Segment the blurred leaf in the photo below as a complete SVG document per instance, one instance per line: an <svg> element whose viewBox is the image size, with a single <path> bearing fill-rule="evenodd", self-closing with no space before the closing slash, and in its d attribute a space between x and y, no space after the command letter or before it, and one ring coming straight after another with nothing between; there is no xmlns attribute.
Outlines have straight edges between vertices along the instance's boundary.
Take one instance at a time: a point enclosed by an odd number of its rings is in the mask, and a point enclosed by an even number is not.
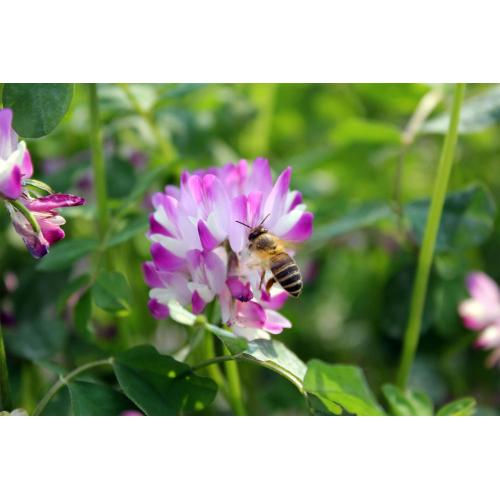
<svg viewBox="0 0 500 500"><path fill-rule="evenodd" d="M50 249L50 253L41 260L36 267L38 271L50 271L67 269L77 261L84 257L99 247L97 240L91 239L68 239L57 243L54 247Z"/></svg>
<svg viewBox="0 0 500 500"><path fill-rule="evenodd" d="M298 387L301 392L303 389L303 381L306 370L305 364L291 351L281 342L273 340L258 339L248 343L248 348L244 351L243 356L257 362L263 366L268 368L278 373L287 378Z"/></svg>
<svg viewBox="0 0 500 500"><path fill-rule="evenodd" d="M114 271L105 271L100 273L92 289L92 294L95 304L99 307L110 312L116 312L131 309L132 293L125 277L121 273Z"/></svg>
<svg viewBox="0 0 500 500"><path fill-rule="evenodd" d="M132 238L136 235L140 233L146 233L149 226L149 221L147 215L140 215L133 219L125 221L125 226L120 230L116 232L111 236L106 245L106 249L114 246L125 242Z"/></svg>
<svg viewBox="0 0 500 500"><path fill-rule="evenodd" d="M125 394L143 411L148 415L175 415L179 413L205 409L214 400L217 390L217 385L211 379L194 375L187 364L181 363L166 355L159 354L154 347L145 345L132 348L117 355L113 364L116 376Z"/></svg>
<svg viewBox="0 0 500 500"><path fill-rule="evenodd" d="M136 171L133 165L128 161L116 156L114 156L106 161L106 173L107 193L110 198L121 199L128 197L133 192L136 181Z"/></svg>
<svg viewBox="0 0 500 500"><path fill-rule="evenodd" d="M389 405L392 414L399 416L428 416L433 415L433 407L432 402L428 396L425 393L414 391L407 389L403 391L396 386L391 384L387 384L382 387L382 391Z"/></svg>
<svg viewBox="0 0 500 500"><path fill-rule="evenodd" d="M28 138L38 138L49 134L60 122L68 110L73 96L73 84L55 83L23 84L15 83L6 83L3 88L2 100L3 106L13 109L13 127L20 136Z"/></svg>
<svg viewBox="0 0 500 500"><path fill-rule="evenodd" d="M331 137L334 143L339 147L359 146L361 144L384 145L401 145L401 133L397 126L388 123L371 121L355 118L350 118L340 123L332 132Z"/></svg>
<svg viewBox="0 0 500 500"><path fill-rule="evenodd" d="M436 245L436 251L448 251L468 248L480 245L489 237L493 229L496 212L496 204L491 194L487 188L481 185L474 185L462 190L447 195L444 207ZM409 203L405 208L405 214L409 221L412 230L420 245L423 240L423 236L425 229L430 200L419 200Z"/></svg>
<svg viewBox="0 0 500 500"><path fill-rule="evenodd" d="M361 369L355 366L336 364L337 365L330 364L317 360L310 360L307 366L307 372L304 379L304 389L319 398L327 407L333 407L334 411L338 404L345 409L349 413L357 415L383 415L384 412L375 399L368 386L363 373Z"/></svg>
<svg viewBox="0 0 500 500"><path fill-rule="evenodd" d="M353 208L348 214L337 219L332 223L318 227L314 232L311 240L311 244L320 244L327 240L344 234L371 226L383 220L387 219L392 216L392 211L388 204L384 202L371 202Z"/></svg>
<svg viewBox="0 0 500 500"><path fill-rule="evenodd" d="M223 329L211 324L207 324L205 328L211 332L219 338L229 350L231 354L238 354L244 351L248 348L248 341L241 337L236 336L235 334L230 331Z"/></svg>
<svg viewBox="0 0 500 500"><path fill-rule="evenodd" d="M67 385L69 390L72 408L74 416L117 416L123 411L131 408L132 404L123 394L105 385L83 381L74 381Z"/></svg>
<svg viewBox="0 0 500 500"><path fill-rule="evenodd" d="M497 85L478 95L472 97L466 100L461 108L459 128L459 133L471 133L476 132L500 122L500 86ZM444 134L447 132L449 123L449 113L444 113L427 121L422 128L422 132Z"/></svg>
<svg viewBox="0 0 500 500"><path fill-rule="evenodd" d="M206 87L211 84L203 83L179 83L168 89L160 95L159 99L155 106L156 109L160 108L166 105L171 104L172 100L179 99L185 97Z"/></svg>
<svg viewBox="0 0 500 500"><path fill-rule="evenodd" d="M71 296L89 284L91 280L90 274L83 274L68 283L64 288L58 297L57 306L58 313L61 314L65 307L67 302Z"/></svg>
<svg viewBox="0 0 500 500"><path fill-rule="evenodd" d="M67 336L67 331L63 322L59 320L54 320L42 318L28 322L22 323L18 330L5 332L5 339L9 351L23 358L34 360L48 358L61 351Z"/></svg>
<svg viewBox="0 0 500 500"><path fill-rule="evenodd" d="M437 413L438 416L467 416L474 415L476 408L476 401L470 397L459 399L449 403L442 407Z"/></svg>
<svg viewBox="0 0 500 500"><path fill-rule="evenodd" d="M149 171L138 177L132 190L126 199L124 200L123 205L124 207L128 207L128 206L142 197L154 183L157 180L162 176L165 175L165 171L167 171L176 164L171 163L164 168L159 168Z"/></svg>
<svg viewBox="0 0 500 500"><path fill-rule="evenodd" d="M74 324L77 332L86 337L89 333L88 325L90 320L92 309L92 298L91 289L88 289L79 299L74 309L73 316L74 314Z"/></svg>

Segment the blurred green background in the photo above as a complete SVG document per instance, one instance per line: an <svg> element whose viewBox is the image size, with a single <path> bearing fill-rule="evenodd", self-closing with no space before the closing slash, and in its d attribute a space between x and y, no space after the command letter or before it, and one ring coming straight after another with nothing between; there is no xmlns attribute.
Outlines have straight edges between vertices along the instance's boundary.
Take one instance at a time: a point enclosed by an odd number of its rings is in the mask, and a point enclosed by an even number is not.
<svg viewBox="0 0 500 500"><path fill-rule="evenodd" d="M92 257L84 253L64 263L42 265L32 260L10 227L6 210L0 211L0 270L2 277L0 301L16 405L30 410L45 392L55 364L70 367L132 345L151 341L164 353L176 352L185 340L185 332L169 319L157 324L147 312L147 292L139 266L150 257L145 233L149 194L177 181L180 170L220 165L243 158L268 157L275 174L288 165L293 167L292 188L302 191L306 203L315 215L315 235L298 250L298 260L307 282L299 301L289 301L283 311L294 325L279 338L305 362L312 358L361 365L377 396L382 383L394 381L406 322L414 268L425 216L425 200L431 194L452 95L452 86L417 84L214 84L116 85L99 85L99 98L104 127L109 198L117 228L133 228L132 235L113 247L112 257L117 269L125 274L133 290L133 310L128 316L112 315L73 295L75 279L90 270ZM497 370L485 368L486 353L472 348L475 335L461 327L456 306L465 295L464 278L469 270L481 269L500 281L498 258L500 235L495 205L500 192L499 158L500 146L500 87L493 85L468 85L457 152L449 190L457 193L447 204L428 296L422 336L410 385L428 393L437 405L468 394L477 398L479 415L500 413L500 383ZM89 201L88 206L65 211L67 240L80 242L96 234L88 133L87 95L84 87L76 84L74 101L64 121L46 138L26 141L34 159L35 175L60 191L84 195ZM289 382L270 371L243 362L241 372L250 414L308 414L305 401ZM62 392L47 409L48 413L67 413L68 395ZM227 413L228 409L218 401L210 412Z"/></svg>

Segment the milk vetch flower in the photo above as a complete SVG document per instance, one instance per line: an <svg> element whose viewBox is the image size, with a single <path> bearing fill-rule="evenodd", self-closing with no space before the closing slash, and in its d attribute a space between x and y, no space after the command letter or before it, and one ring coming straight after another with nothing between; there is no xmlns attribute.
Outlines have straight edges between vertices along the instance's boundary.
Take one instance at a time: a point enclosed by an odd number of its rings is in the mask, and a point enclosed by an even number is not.
<svg viewBox="0 0 500 500"><path fill-rule="evenodd" d="M491 366L500 363L500 290L496 283L488 276L484 273L480 272L473 272L468 275L466 282L470 297L459 304L459 313L462 318L465 327L480 332L475 343L476 347L484 349L494 349L488 359L487 364Z"/></svg>
<svg viewBox="0 0 500 500"><path fill-rule="evenodd" d="M207 304L217 298L220 304L222 320L237 334L251 339L278 333L292 325L278 310L289 296L279 285L274 285L268 294L264 285L270 276L270 270L262 277L262 268L248 250L248 229L235 221L254 227L266 218L264 226L268 231L286 242L297 243L307 240L311 236L313 215L307 211L299 192L290 190L291 166L284 170L274 183L268 161L259 157L250 167L244 159L237 163L182 174L180 188L168 185L163 192L157 193L152 198L154 210L150 217L151 261L144 264L145 280L151 288L149 305L154 318L168 317L168 303L174 300L185 306L190 306L195 314L201 313Z"/></svg>
<svg viewBox="0 0 500 500"><path fill-rule="evenodd" d="M65 219L57 212L59 208L81 205L86 202L83 198L68 194L53 193L48 186L32 179L33 169L31 158L24 141L19 141L16 133L12 127L12 110L3 108L0 112L0 198L4 199L15 229L34 258L40 258L47 254L51 245L63 238L65 234L61 227L65 223ZM33 185L40 187L46 192L47 196L39 196L36 189L32 189Z"/></svg>

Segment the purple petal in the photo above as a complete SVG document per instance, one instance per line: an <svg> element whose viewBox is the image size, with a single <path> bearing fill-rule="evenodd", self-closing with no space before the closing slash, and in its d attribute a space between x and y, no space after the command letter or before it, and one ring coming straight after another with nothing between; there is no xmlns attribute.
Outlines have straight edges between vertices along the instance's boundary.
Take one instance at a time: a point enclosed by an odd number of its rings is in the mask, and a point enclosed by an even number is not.
<svg viewBox="0 0 500 500"><path fill-rule="evenodd" d="M248 196L248 216L247 220L249 225L253 226L257 225L262 218L262 209L263 193L259 191L257 192L251 192Z"/></svg>
<svg viewBox="0 0 500 500"><path fill-rule="evenodd" d="M257 158L254 162L251 176L249 182L249 192L258 191L262 193L266 196L271 191L272 187L272 176L268 160L264 158Z"/></svg>
<svg viewBox="0 0 500 500"><path fill-rule="evenodd" d="M11 110L7 108L0 110L0 158L6 160L10 156L12 152L16 150L18 142L17 135L12 128L12 121L13 115Z"/></svg>
<svg viewBox="0 0 500 500"><path fill-rule="evenodd" d="M51 245L64 238L65 234L60 225L60 224L65 222L63 218L62 221L60 218L58 222L52 222L53 218L42 219L37 217L40 227L43 236L50 246Z"/></svg>
<svg viewBox="0 0 500 500"><path fill-rule="evenodd" d="M264 330L272 334L278 334L282 332L283 328L289 328L292 326L289 320L279 313L273 310L266 310L266 320L264 326Z"/></svg>
<svg viewBox="0 0 500 500"><path fill-rule="evenodd" d="M20 196L22 191L21 178L22 177L20 168L18 166L14 166L9 174L4 176L4 180L0 180L0 195L6 198L11 199L16 199Z"/></svg>
<svg viewBox="0 0 500 500"><path fill-rule="evenodd" d="M163 283L155 266L153 262L149 261L144 263L142 267L143 271L144 278L147 285L151 288L163 287Z"/></svg>
<svg viewBox="0 0 500 500"><path fill-rule="evenodd" d="M245 195L241 195L233 198L231 205L231 224L229 230L229 240L232 250L237 253L241 251L243 248L247 239L247 229L243 225L238 223L237 221L247 223L247 199Z"/></svg>
<svg viewBox="0 0 500 500"><path fill-rule="evenodd" d="M217 294L221 292L224 286L226 275L226 268L222 260L214 253L210 252L205 255L205 267L208 283L211 289Z"/></svg>
<svg viewBox="0 0 500 500"><path fill-rule="evenodd" d="M172 237L175 235L173 235L161 224L157 221L154 214L150 214L149 217L150 229L149 234L162 234L166 236Z"/></svg>
<svg viewBox="0 0 500 500"><path fill-rule="evenodd" d="M144 416L144 414L137 410L125 410L119 415L122 416Z"/></svg>
<svg viewBox="0 0 500 500"><path fill-rule="evenodd" d="M232 297L242 302L246 302L250 301L253 297L253 292L252 294L250 283L244 283L237 277L234 276L227 278L226 283L231 293Z"/></svg>
<svg viewBox="0 0 500 500"><path fill-rule="evenodd" d="M59 208L76 206L83 205L86 203L85 199L74 195L57 193L38 198L26 204L30 210L40 212L47 212Z"/></svg>
<svg viewBox="0 0 500 500"><path fill-rule="evenodd" d="M277 295L272 296L265 291L263 291L262 294L261 301L266 308L267 309L271 309L276 310L282 308L289 296L288 292L282 292L275 294Z"/></svg>
<svg viewBox="0 0 500 500"><path fill-rule="evenodd" d="M26 150L24 154L22 162L20 166L21 173L22 177L30 178L33 174L33 167L31 158L30 154L28 150Z"/></svg>
<svg viewBox="0 0 500 500"><path fill-rule="evenodd" d="M209 251L213 250L215 248L219 245L219 241L214 237L204 222L200 219L197 226L198 230L198 234L202 245L204 250Z"/></svg>
<svg viewBox="0 0 500 500"><path fill-rule="evenodd" d="M216 176L210 174L203 177L203 188L206 196L207 208L215 213L217 223L222 230L227 234L228 234L230 226L230 213L231 208L229 199L222 183Z"/></svg>
<svg viewBox="0 0 500 500"><path fill-rule="evenodd" d="M310 238L312 233L313 225L313 221L314 215L310 212L304 212L304 213L294 227L289 231L285 234L281 236L284 240L295 242L301 242L306 240Z"/></svg>
<svg viewBox="0 0 500 500"><path fill-rule="evenodd" d="M192 310L193 314L200 314L202 313L204 309L206 304L200 296L197 291L194 291L193 295L192 296Z"/></svg>
<svg viewBox="0 0 500 500"><path fill-rule="evenodd" d="M466 281L468 290L472 297L481 302L489 304L495 304L500 302L500 293L497 284L488 276L482 272L473 272L468 275Z"/></svg>
<svg viewBox="0 0 500 500"><path fill-rule="evenodd" d="M272 227L281 216L284 215L286 200L290 183L292 171L292 167L287 167L280 175L266 201L264 208L265 215L271 214L267 222L267 227Z"/></svg>
<svg viewBox="0 0 500 500"><path fill-rule="evenodd" d="M264 310L261 305L253 301L247 302L237 302L237 307L236 320L240 326L244 326L250 328L261 328L264 326L266 319L266 314Z"/></svg>
<svg viewBox="0 0 500 500"><path fill-rule="evenodd" d="M155 299L150 299L148 303L148 307L153 317L157 320L166 319L169 315L169 310L167 306L163 304L162 304Z"/></svg>
<svg viewBox="0 0 500 500"><path fill-rule="evenodd" d="M154 262L157 267L161 270L169 271L173 271L181 268L184 264L184 259L178 257L169 251L159 243L156 242L151 245L151 253Z"/></svg>

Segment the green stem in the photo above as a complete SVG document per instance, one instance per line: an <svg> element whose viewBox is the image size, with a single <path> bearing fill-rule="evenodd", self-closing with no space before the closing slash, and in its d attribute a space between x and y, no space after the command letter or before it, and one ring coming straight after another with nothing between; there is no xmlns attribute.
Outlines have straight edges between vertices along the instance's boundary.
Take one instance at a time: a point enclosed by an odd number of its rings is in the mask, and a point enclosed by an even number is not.
<svg viewBox="0 0 500 500"><path fill-rule="evenodd" d="M205 366L210 377L214 379L214 380L222 391L225 391L226 382L222 373L217 363L218 362L213 360L218 358L215 357L215 352L213 334L206 329L204 339L204 356L206 360L196 366L196 369L204 368Z"/></svg>
<svg viewBox="0 0 500 500"><path fill-rule="evenodd" d="M119 83L118 85L123 91L127 97L135 112L141 116L146 121L163 156L165 162L168 163L172 162L177 156L173 145L163 134L155 120L153 114L149 111L143 108L136 96L131 90L128 84L124 83Z"/></svg>
<svg viewBox="0 0 500 500"><path fill-rule="evenodd" d="M465 84L456 84L452 109L448 131L444 143L437 171L433 194L427 220L422 247L419 254L417 271L412 294L408 321L404 339L403 349L397 379L397 383L403 390L406 386L415 356L419 338L428 284L439 227L448 184L453 162L454 153L457 140L460 112L465 90Z"/></svg>
<svg viewBox="0 0 500 500"><path fill-rule="evenodd" d="M247 415L244 405L240 378L237 364L234 360L225 362L226 372L228 384L228 394L231 404L236 415L241 416ZM229 357L230 353L229 350L224 346L224 355Z"/></svg>
<svg viewBox="0 0 500 500"><path fill-rule="evenodd" d="M12 409L8 376L8 371L6 355L4 344L1 323L0 326L0 411L9 411Z"/></svg>
<svg viewBox="0 0 500 500"><path fill-rule="evenodd" d="M23 203L18 200L6 200L11 205L17 210L23 214L23 215L28 221L36 234L40 234L40 227L37 220L32 213Z"/></svg>
<svg viewBox="0 0 500 500"><path fill-rule="evenodd" d="M92 155L92 160L97 207L97 224L99 232L99 236L102 243L106 235L109 223L107 200L106 175L102 134L99 112L97 89L97 84L88 84L89 98L90 122L90 144Z"/></svg>
<svg viewBox="0 0 500 500"><path fill-rule="evenodd" d="M94 361L81 366L77 368L64 377L61 376L57 382L53 385L42 399L37 406L34 411L33 416L39 416L43 412L47 405L57 392L63 387L71 380L76 377L81 373L99 366L112 365L113 361L113 357L105 359Z"/></svg>
<svg viewBox="0 0 500 500"><path fill-rule="evenodd" d="M231 355L222 355L224 356L220 356L214 357L191 367L191 371L197 371L201 369L208 368L213 365L214 365L228 361L234 360L238 359L237 356Z"/></svg>

